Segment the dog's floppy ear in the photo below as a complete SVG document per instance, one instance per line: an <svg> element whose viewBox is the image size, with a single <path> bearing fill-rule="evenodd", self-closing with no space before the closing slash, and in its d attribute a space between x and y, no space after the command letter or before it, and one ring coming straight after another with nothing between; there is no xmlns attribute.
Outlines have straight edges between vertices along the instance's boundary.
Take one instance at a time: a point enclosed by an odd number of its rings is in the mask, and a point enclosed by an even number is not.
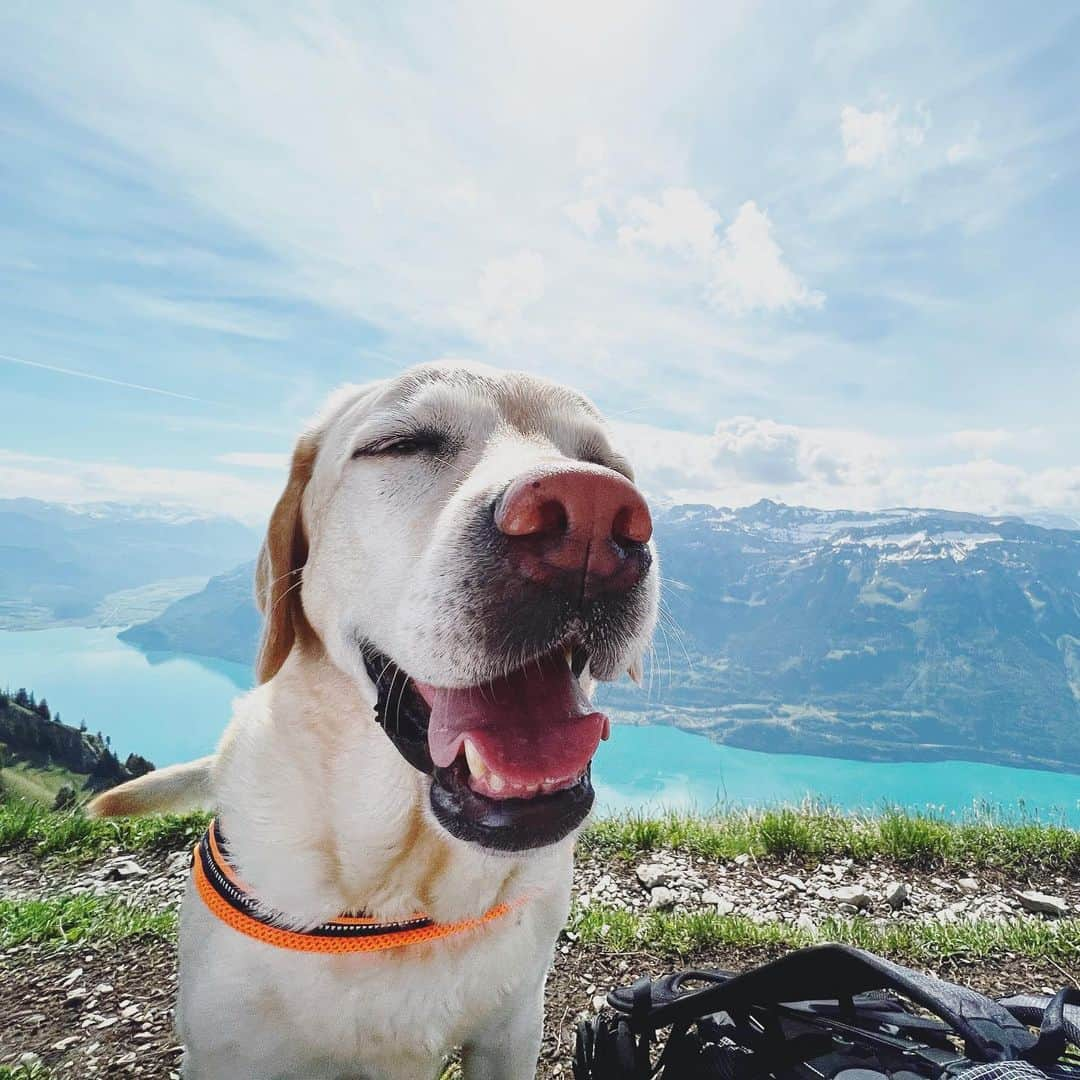
<svg viewBox="0 0 1080 1080"><path fill-rule="evenodd" d="M319 444L318 435L306 434L301 436L293 453L288 482L273 511L256 566L255 581L256 603L265 620L256 665L257 682L262 683L273 677L281 667L295 643L314 635L303 610L301 595L302 572L308 556L308 540L304 530L301 511L304 492L312 474Z"/></svg>

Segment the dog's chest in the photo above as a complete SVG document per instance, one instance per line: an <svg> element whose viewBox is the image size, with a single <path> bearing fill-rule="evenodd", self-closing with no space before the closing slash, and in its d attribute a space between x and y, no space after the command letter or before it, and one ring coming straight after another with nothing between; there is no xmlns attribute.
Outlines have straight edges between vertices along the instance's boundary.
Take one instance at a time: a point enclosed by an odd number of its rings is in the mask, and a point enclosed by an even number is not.
<svg viewBox="0 0 1080 1080"><path fill-rule="evenodd" d="M564 896L550 895L528 902L491 925L437 943L405 946L374 953L314 955L273 948L240 935L212 917L194 897L185 904L181 946L181 997L177 1020L182 1040L203 1047L216 1042L265 1049L269 1057L287 1056L299 1069L305 1059L377 1068L406 1055L436 1062L450 1049L462 1044L519 996L534 992L550 963L554 941L567 914Z"/></svg>

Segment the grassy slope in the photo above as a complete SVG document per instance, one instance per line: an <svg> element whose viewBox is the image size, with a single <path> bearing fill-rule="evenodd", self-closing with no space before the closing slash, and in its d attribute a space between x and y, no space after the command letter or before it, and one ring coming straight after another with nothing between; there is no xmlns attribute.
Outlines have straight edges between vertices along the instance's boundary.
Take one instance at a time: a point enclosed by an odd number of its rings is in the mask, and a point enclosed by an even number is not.
<svg viewBox="0 0 1080 1080"><path fill-rule="evenodd" d="M58 766L40 766L27 761L20 761L0 769L0 785L20 798L51 807L60 788L66 784L71 785L77 793L81 793L88 778L87 774L76 773Z"/></svg>
<svg viewBox="0 0 1080 1080"><path fill-rule="evenodd" d="M51 807L60 788L70 784L83 800L89 797L83 790L90 774L74 771L60 762L70 759L61 754L50 735L63 737L78 738L75 728L43 719L31 710L9 700L0 711L0 790ZM45 741L33 750L20 744L19 733L25 736L27 729L45 734ZM48 750L40 750L40 745L47 746Z"/></svg>

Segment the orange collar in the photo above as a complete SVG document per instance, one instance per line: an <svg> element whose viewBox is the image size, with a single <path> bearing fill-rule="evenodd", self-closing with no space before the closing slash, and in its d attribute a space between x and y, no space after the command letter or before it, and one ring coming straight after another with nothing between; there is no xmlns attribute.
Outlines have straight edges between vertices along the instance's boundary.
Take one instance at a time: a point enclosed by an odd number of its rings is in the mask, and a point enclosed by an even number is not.
<svg viewBox="0 0 1080 1080"><path fill-rule="evenodd" d="M343 915L309 930L292 930L281 927L282 915L266 915L256 900L236 876L225 854L225 845L219 822L214 818L195 849L192 872L195 884L202 900L214 915L236 931L275 947L305 952L322 953L370 952L437 940L477 929L507 914L517 904L498 903L481 916L450 923L437 923L424 914L395 922L382 922L363 916Z"/></svg>

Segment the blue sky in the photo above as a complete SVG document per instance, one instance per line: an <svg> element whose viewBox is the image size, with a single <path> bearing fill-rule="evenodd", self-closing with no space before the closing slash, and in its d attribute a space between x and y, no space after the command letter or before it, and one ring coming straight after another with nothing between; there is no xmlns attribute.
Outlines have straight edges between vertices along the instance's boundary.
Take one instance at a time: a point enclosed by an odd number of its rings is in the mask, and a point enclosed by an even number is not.
<svg viewBox="0 0 1080 1080"><path fill-rule="evenodd" d="M0 381L5 421L0 443L0 495L157 501L260 518L281 482L283 458L299 426L335 384L383 376L417 360L453 355L546 373L578 385L607 410L654 497L742 504L763 496L821 506L932 505L1080 518L1080 279L1076 254L1080 228L1080 12L1073 3L552 3L540 5L149 5L7 4L0 13Z"/></svg>

